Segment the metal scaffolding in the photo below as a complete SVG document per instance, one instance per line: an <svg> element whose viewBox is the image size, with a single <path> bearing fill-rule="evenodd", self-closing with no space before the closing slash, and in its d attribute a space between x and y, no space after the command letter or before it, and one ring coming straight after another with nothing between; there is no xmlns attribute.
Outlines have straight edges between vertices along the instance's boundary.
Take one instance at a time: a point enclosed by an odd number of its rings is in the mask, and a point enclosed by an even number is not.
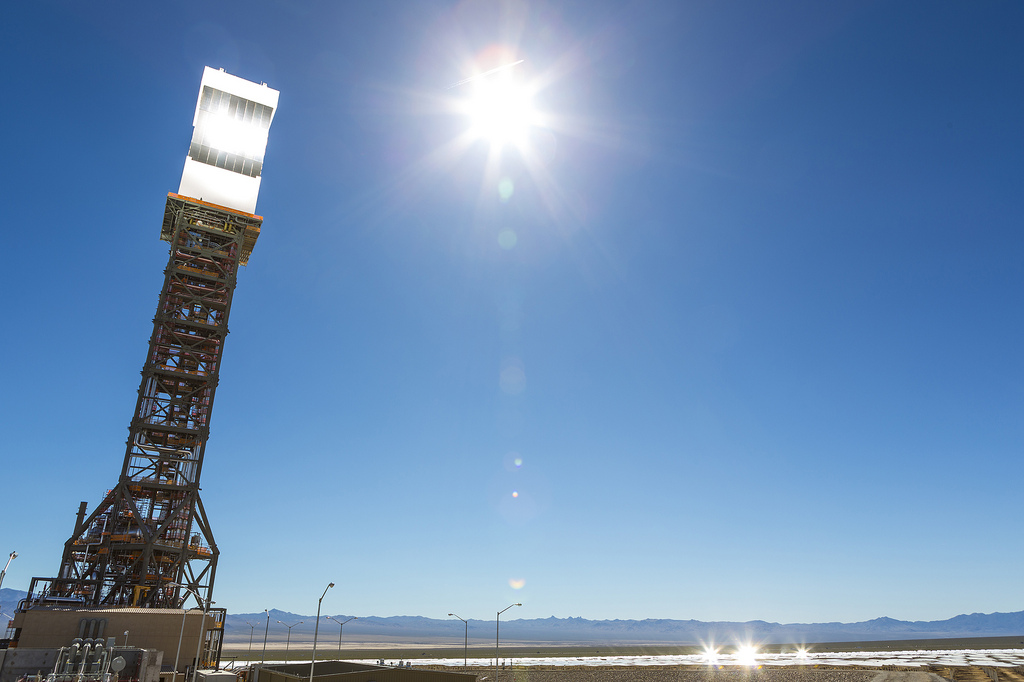
<svg viewBox="0 0 1024 682"><path fill-rule="evenodd" d="M262 217L172 193L167 200L160 237L172 244L156 314L119 482L89 516L83 501L71 538L66 542L58 578L34 578L29 593L29 602L91 606L108 605L181 608L191 597L200 608L210 608L219 552L200 495L200 477L238 267L245 264L259 236Z"/></svg>

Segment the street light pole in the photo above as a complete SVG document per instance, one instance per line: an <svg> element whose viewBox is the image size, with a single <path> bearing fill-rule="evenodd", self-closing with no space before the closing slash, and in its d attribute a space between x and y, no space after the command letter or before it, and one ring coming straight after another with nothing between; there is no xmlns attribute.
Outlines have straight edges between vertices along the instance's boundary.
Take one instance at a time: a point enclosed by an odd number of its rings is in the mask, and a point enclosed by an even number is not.
<svg viewBox="0 0 1024 682"><path fill-rule="evenodd" d="M468 663L468 622L457 615L453 613L449 613L448 616L453 616L465 623L465 633L464 656L464 667L467 667Z"/></svg>
<svg viewBox="0 0 1024 682"><path fill-rule="evenodd" d="M498 672L499 630L500 616L502 613L515 606L521 606L521 603L515 603L497 612L496 619L496 644L495 667L495 682L497 682Z"/></svg>
<svg viewBox="0 0 1024 682"><path fill-rule="evenodd" d="M290 645L290 633L291 629L299 624L301 624L305 621L300 621L293 625L289 625L279 620L277 622L285 625L288 629L288 635L286 643L286 662L289 658L288 653Z"/></svg>
<svg viewBox="0 0 1024 682"><path fill-rule="evenodd" d="M183 613L182 622L179 634L179 640L177 648L172 679L172 682L176 682L176 678L184 627L187 613L187 610L183 609ZM176 583L170 583L168 587L185 589L195 595L194 590L184 585ZM182 599L182 606L184 602L184 599Z"/></svg>
<svg viewBox="0 0 1024 682"><path fill-rule="evenodd" d="M269 631L270 617L269 610L265 608L265 612L267 616L267 622L263 647L263 652L261 658L261 665L263 665L265 661L265 655L267 644L267 638Z"/></svg>
<svg viewBox="0 0 1024 682"><path fill-rule="evenodd" d="M208 599L206 602L206 606L202 613L201 625L197 647L195 663L193 670L192 682L196 682L197 676L197 672L201 662L201 649L204 649L203 645L205 638L205 619L210 608L214 602ZM196 597L202 603L198 593L193 593Z"/></svg>
<svg viewBox="0 0 1024 682"><path fill-rule="evenodd" d="M184 627L187 613L187 610L183 609L183 614L181 626L179 634L179 640L177 648L172 678L172 682L176 682L177 669L178 667Z"/></svg>
<svg viewBox="0 0 1024 682"><path fill-rule="evenodd" d="M330 616L326 616L327 620L332 620L340 625L339 638L339 660L341 657L343 628L344 624L350 621L359 618L357 617L351 617L344 621L340 621Z"/></svg>
<svg viewBox="0 0 1024 682"><path fill-rule="evenodd" d="M3 579L10 564L18 555L16 551L12 551L9 556L8 562L7 563L2 571L0 571L0 586L2 586Z"/></svg>
<svg viewBox="0 0 1024 682"><path fill-rule="evenodd" d="M330 582L324 591L321 597L318 601L318 607L317 614L314 637L314 642L310 669L309 682L313 682L314 671L316 656L319 620L321 611L322 601L329 589L334 587L334 583Z"/></svg>
<svg viewBox="0 0 1024 682"><path fill-rule="evenodd" d="M197 651L192 681L195 682L198 668L200 661L200 648L204 639L205 621L205 617L210 607L215 602L208 601L206 608L203 612L203 616L197 644ZM176 682L176 678L184 627L187 613L187 610L183 609L183 614L181 628L179 634L179 640L175 660L172 682ZM185 585L176 583L172 583L167 586L169 587L186 589L197 601L202 607L202 599L196 590ZM125 630L126 646L129 632Z"/></svg>
<svg viewBox="0 0 1024 682"><path fill-rule="evenodd" d="M249 651L250 657L251 655L251 650L252 644L255 625L255 624L247 622L246 620L246 625L250 625L251 629L250 639L248 653Z"/></svg>

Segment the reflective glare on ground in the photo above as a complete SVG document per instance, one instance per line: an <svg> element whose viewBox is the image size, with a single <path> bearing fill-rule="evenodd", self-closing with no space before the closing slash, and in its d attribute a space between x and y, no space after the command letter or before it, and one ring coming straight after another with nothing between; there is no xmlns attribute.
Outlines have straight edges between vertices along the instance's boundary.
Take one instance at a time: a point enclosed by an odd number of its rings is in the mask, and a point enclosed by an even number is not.
<svg viewBox="0 0 1024 682"><path fill-rule="evenodd" d="M731 666L739 665L766 666L820 665L841 666L927 666L931 665L1011 667L1024 665L1024 649L992 649L988 650L916 650L873 652L783 653L755 653L752 660L744 656L742 662L730 654L720 654L712 664L702 655L555 657L526 657L500 660L515 666L650 666L678 665L693 666L708 665ZM414 667L428 665L462 666L463 658L413 658L402 660ZM470 658L467 665L477 667L493 666L494 658ZM376 664L378 660L358 660L359 663ZM385 664L396 665L399 661L387 659Z"/></svg>

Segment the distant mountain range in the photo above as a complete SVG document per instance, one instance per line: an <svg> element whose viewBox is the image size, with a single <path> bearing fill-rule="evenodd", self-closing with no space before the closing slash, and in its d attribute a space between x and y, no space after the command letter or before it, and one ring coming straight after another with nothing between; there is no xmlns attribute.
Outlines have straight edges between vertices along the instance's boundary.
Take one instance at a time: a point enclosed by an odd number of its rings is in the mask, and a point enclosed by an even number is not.
<svg viewBox="0 0 1024 682"><path fill-rule="evenodd" d="M508 641L530 642L544 645L649 644L698 645L704 642L726 643L751 640L764 644L802 642L840 642L1018 636L1024 641L1024 611L1010 613L966 614L940 621L903 621L885 617L854 623L773 623L759 620L740 622L657 619L633 620L590 620L578 618L511 619L501 621L501 636ZM429 618L418 616L361 616L346 623L342 634L336 621L343 621L351 617L337 615L334 622L321 618L319 639L326 647L340 633L345 643L381 642L462 643L466 626L459 620ZM274 610L270 611L269 632L266 613L228 614L225 641L236 645L251 640L261 643L265 632L272 642L283 642L289 630L279 620L290 625L304 621L291 629L291 646L301 646L312 641L315 617ZM493 641L494 620L469 620L470 640ZM0 592L0 611L8 616L26 595L25 591L3 588Z"/></svg>
<svg viewBox="0 0 1024 682"><path fill-rule="evenodd" d="M0 612L6 617L11 616L19 601L27 596L27 593L24 591L6 588L0 589ZM1 629L6 626L6 620L3 620Z"/></svg>
<svg viewBox="0 0 1024 682"><path fill-rule="evenodd" d="M856 623L808 623L782 624L763 621L733 622L708 622L693 620L650 619L640 620L589 620L580 618L512 619L501 622L502 639L551 645L640 644L698 645L704 642L726 643L752 640L763 644L802 642L837 642L1020 636L1024 642L1024 611L1020 612L960 615L942 621L902 621L884 617ZM460 642L466 632L462 621L414 616L361 617L344 625L344 642L352 643L380 641ZM312 640L314 617L271 610L269 637L278 642L288 632L279 620L289 624L305 621L291 630L291 645ZM266 614L229 615L226 627L226 640L236 643L248 641L251 634L258 642L266 629ZM493 640L494 621L469 620L470 639ZM329 642L338 631L336 622L321 619L320 642ZM343 621L350 616L334 616L338 620Z"/></svg>

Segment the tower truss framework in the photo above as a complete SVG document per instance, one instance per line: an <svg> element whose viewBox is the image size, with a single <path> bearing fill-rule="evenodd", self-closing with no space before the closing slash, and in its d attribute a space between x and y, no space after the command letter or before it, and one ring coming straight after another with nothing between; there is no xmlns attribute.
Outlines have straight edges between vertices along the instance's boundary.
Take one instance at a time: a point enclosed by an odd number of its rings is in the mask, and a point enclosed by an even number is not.
<svg viewBox="0 0 1024 682"><path fill-rule="evenodd" d="M170 242L170 253L133 416L119 481L92 513L86 516L86 502L80 507L73 535L65 544L58 578L33 578L29 600L54 603L182 608L191 597L200 608L210 606L219 552L200 496L199 483L238 269L245 265L259 235L262 217L170 193L166 205L160 238Z"/></svg>

